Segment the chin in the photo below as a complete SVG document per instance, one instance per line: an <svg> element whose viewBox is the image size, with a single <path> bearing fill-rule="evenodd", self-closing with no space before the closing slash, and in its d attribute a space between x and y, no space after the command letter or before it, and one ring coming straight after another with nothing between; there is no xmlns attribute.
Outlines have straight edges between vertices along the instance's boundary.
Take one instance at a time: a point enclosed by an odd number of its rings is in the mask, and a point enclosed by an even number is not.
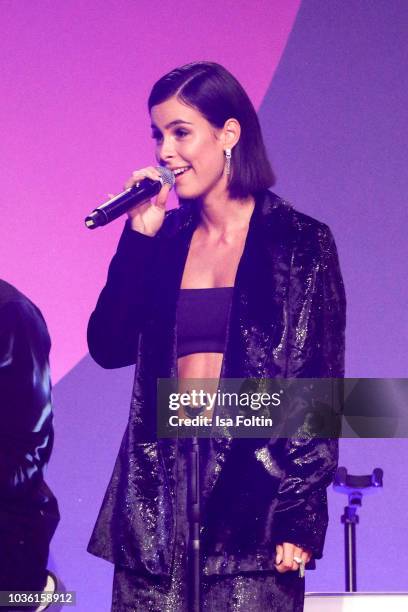
<svg viewBox="0 0 408 612"><path fill-rule="evenodd" d="M182 188L178 188L176 185L175 190L176 194L179 198L184 199L194 199L198 198L201 194L195 190L190 189L181 187Z"/></svg>

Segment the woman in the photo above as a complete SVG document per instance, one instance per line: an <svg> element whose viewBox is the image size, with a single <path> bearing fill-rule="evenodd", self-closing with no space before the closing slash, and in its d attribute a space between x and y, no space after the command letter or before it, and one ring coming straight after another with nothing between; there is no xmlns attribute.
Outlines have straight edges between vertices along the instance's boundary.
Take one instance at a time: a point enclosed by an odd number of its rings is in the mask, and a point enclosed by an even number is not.
<svg viewBox="0 0 408 612"><path fill-rule="evenodd" d="M128 427L88 550L115 563L112 610L186 610L186 542L187 538L185 456L183 442L156 438L156 387L158 378L199 379L301 377L343 377L345 310L345 298L334 242L328 227L294 209L269 190L274 180L265 150L256 113L246 93L231 74L215 63L196 62L170 72L155 84L148 101L157 161L177 173L176 188L181 207L165 213L168 186L163 187L154 203L149 201L132 210L109 270L108 279L89 322L88 339L91 356L106 369L137 363ZM338 464L336 439L258 440L201 439L201 487L202 597L204 610L303 610L304 580L298 574L299 566L321 556L327 521L326 489ZM150 167L134 172L127 187L146 177L158 179L157 169Z"/></svg>

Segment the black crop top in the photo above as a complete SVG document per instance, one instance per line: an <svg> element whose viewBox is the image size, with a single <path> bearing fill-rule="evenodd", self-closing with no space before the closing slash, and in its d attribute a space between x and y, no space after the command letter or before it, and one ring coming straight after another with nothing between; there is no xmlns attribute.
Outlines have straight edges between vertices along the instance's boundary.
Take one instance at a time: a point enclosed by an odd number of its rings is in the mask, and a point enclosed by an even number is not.
<svg viewBox="0 0 408 612"><path fill-rule="evenodd" d="M229 310L233 292L233 287L220 287L216 288L192 289L180 289L177 310L177 356L181 357L188 354L202 352L210 352L223 353L224 351Z"/></svg>

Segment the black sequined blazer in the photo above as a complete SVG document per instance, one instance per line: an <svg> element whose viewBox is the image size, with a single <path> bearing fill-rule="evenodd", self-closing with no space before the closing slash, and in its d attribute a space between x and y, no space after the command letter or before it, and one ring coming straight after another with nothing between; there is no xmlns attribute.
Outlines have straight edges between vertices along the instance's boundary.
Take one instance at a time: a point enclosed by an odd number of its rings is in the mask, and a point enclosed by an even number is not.
<svg viewBox="0 0 408 612"><path fill-rule="evenodd" d="M184 267L192 235L199 219L191 202L167 213L164 224L155 237L149 237L125 227L116 253L110 265L107 283L101 294L88 326L88 342L91 355L103 367L112 369L136 363L136 368L129 420L114 469L88 549L92 553L120 565L164 576L169 575L175 538L175 483L176 441L156 438L156 378L177 377L176 305ZM327 226L299 212L269 190L257 195L242 258L238 268L230 313L221 376L234 378L303 377L343 377L344 370L345 295L334 240ZM337 466L338 444L336 439L276 440L223 439L208 441L205 450L206 469L202 480L203 510L201 533L205 575L271 569L274 565L276 543L287 541L311 550L315 558L321 558L328 518L326 491Z"/></svg>

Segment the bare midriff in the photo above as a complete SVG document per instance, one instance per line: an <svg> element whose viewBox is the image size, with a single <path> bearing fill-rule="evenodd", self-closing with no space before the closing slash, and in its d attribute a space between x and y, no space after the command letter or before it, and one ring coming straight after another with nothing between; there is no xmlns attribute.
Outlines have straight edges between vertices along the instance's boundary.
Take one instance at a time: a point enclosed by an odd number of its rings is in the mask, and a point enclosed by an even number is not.
<svg viewBox="0 0 408 612"><path fill-rule="evenodd" d="M179 390L180 393L191 391L191 383L192 379L197 380L197 385L206 392L211 393L216 393L222 365L223 357L222 353L208 353L195 353L183 356L178 359L178 368ZM205 410L204 415L211 419L213 411ZM179 416L182 419L185 415L184 410L180 407Z"/></svg>

